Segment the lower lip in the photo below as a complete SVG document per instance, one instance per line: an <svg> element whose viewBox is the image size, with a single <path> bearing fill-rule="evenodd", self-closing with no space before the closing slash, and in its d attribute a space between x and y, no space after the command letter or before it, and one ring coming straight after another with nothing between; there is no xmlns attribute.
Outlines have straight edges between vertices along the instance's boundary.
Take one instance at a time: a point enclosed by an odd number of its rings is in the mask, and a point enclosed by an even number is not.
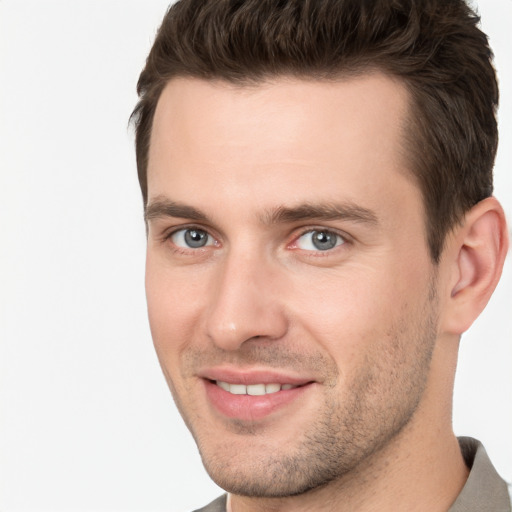
<svg viewBox="0 0 512 512"><path fill-rule="evenodd" d="M227 417L244 421L251 421L260 420L281 409L295 401L309 389L312 384L308 384L294 388L264 395L259 396L243 395L236 395L228 392L218 386L213 382L208 380L204 380L207 396L212 405L223 415Z"/></svg>

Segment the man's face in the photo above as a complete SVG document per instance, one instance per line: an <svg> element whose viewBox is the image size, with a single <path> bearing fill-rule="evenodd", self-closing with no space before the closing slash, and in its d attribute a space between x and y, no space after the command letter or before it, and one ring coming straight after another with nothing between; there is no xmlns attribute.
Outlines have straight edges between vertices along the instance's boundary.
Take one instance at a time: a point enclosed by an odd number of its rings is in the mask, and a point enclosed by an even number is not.
<svg viewBox="0 0 512 512"><path fill-rule="evenodd" d="M414 425L429 385L429 364L436 339L437 311L435 276L426 245L421 193L410 176L402 144L408 100L405 88L386 77L378 74L331 83L282 79L248 88L190 79L173 79L163 92L155 115L149 159L148 247L146 284L150 324L158 357L178 407L197 442L207 470L219 485L239 495L284 496L300 493L352 472Z"/></svg>

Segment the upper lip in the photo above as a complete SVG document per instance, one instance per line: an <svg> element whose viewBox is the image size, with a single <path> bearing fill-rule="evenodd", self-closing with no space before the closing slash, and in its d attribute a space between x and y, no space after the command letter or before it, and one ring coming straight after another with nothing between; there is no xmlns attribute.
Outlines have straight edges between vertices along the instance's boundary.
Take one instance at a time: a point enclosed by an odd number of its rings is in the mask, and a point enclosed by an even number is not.
<svg viewBox="0 0 512 512"><path fill-rule="evenodd" d="M313 381L314 379L291 375L290 373L273 370L249 369L240 369L216 367L202 370L198 373L198 377L213 381L220 381L232 384L242 384L246 385L259 384L290 384L296 386L303 385Z"/></svg>

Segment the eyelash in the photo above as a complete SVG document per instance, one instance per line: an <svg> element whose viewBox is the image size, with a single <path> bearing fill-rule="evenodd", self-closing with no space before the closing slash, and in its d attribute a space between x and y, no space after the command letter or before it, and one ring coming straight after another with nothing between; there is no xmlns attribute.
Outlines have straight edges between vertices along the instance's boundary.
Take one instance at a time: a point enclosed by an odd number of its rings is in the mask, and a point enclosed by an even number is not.
<svg viewBox="0 0 512 512"><path fill-rule="evenodd" d="M331 255L338 248L351 244L351 240L349 236L330 228L322 227L306 227L301 230L286 247L295 250L301 251L309 257L325 257ZM164 233L162 237L162 243L166 243L171 242L172 250L177 253L187 255L193 253L197 254L204 251L209 247L218 247L217 237L211 234L208 229L197 225L187 225L174 228ZM340 238L341 242L332 248L324 250L304 250L296 246L299 240L305 235L314 232L320 232L330 234ZM213 244L197 248L186 248L178 246L172 242L172 237L181 231L189 231L196 230L204 232L215 241Z"/></svg>
<svg viewBox="0 0 512 512"><path fill-rule="evenodd" d="M161 240L162 243L170 243L174 252L181 254L188 255L192 252L196 254L200 252L204 252L204 250L212 245L207 245L203 247L195 248L186 248L178 246L172 242L172 237L181 231L191 231L195 230L200 231L206 233L208 237L212 238L214 241L213 247L214 246L219 244L214 242L218 239L210 233L209 230L201 226L195 225L186 225L182 226L176 227L170 230L165 232L162 237Z"/></svg>
<svg viewBox="0 0 512 512"><path fill-rule="evenodd" d="M332 255L334 252L351 243L351 239L346 234L331 228L318 226L314 227L306 227L299 233L287 247L289 247L293 250L301 250L299 247L292 247L297 245L299 240L305 235L309 233L319 232L320 233L326 233L337 237L341 239L341 243L337 244L332 248L324 250L302 250L305 255L309 257L326 257Z"/></svg>

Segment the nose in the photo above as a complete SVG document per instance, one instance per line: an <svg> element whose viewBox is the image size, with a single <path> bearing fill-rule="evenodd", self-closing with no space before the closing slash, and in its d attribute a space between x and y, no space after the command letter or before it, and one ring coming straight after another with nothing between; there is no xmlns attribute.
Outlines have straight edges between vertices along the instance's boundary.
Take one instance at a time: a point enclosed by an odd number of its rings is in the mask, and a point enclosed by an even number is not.
<svg viewBox="0 0 512 512"><path fill-rule="evenodd" d="M277 268L272 268L272 264L262 258L232 254L217 268L218 272L215 277L214 284L209 291L209 306L207 311L206 326L207 334L213 343L225 350L237 350L247 341L256 339L275 340L280 338L286 333L288 325L279 288L280 276Z"/></svg>

